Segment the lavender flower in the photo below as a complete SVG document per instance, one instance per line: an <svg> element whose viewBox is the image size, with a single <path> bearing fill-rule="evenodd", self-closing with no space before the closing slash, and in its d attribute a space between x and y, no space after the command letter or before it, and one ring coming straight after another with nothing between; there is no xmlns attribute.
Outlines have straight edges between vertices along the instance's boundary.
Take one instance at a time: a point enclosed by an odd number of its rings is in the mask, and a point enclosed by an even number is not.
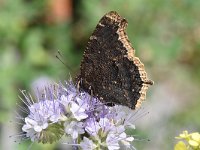
<svg viewBox="0 0 200 150"><path fill-rule="evenodd" d="M97 149L97 146L93 143L94 142L86 137L83 137L83 139L80 143L80 148L81 146L82 150L92 150Z"/></svg>
<svg viewBox="0 0 200 150"><path fill-rule="evenodd" d="M58 101L56 101L45 100L37 103L33 103L32 105L28 106L29 111L29 115L23 120L25 120L25 124L23 125L22 130L23 131L26 133L26 137L30 138L32 142L33 141L41 142L43 143L52 142L52 138L56 140L58 140L64 133L64 131L62 127L59 122L59 121L62 117L62 110ZM57 133L52 135L51 131L55 129L53 128L58 128L58 132Z"/></svg>
<svg viewBox="0 0 200 150"><path fill-rule="evenodd" d="M87 93L78 91L72 83L67 81L65 86L60 84L56 86L50 86L45 89L44 93L37 95L44 95L37 101L39 102L34 102L32 98L23 93L26 100L21 99L28 107L28 115L24 119L24 124L21 131L25 132L26 137L29 138L34 142L51 143L56 141L60 139L64 135L69 136L73 139L74 143L70 144L84 150L102 149L115 150L120 149L121 145L128 149L134 149L131 143L134 139L133 137L129 136L125 133L126 128L136 128L131 122L131 117L130 113L125 113L120 106L109 107L105 105L96 98L92 97Z"/></svg>
<svg viewBox="0 0 200 150"><path fill-rule="evenodd" d="M87 122L85 129L86 131L90 136L93 143L96 143L96 147L100 149L104 149L107 148L110 150L120 149L119 142L120 142L125 146L129 148L130 148L130 143L128 142L131 142L135 139L132 137L128 137L125 132L125 129L123 125L118 125L113 122L113 120L109 120L108 118L100 118L99 122L91 119ZM88 142L87 140L86 142Z"/></svg>
<svg viewBox="0 0 200 150"><path fill-rule="evenodd" d="M74 118L78 120L78 121L82 121L80 120L85 119L89 116L86 114L86 110L85 109L74 102L73 103L72 101L70 110L72 113Z"/></svg>
<svg viewBox="0 0 200 150"><path fill-rule="evenodd" d="M70 122L65 122L64 127L65 125L65 132L70 135L71 135L72 139L77 139L79 134L81 135L81 134L85 133L83 122L80 122L72 121Z"/></svg>

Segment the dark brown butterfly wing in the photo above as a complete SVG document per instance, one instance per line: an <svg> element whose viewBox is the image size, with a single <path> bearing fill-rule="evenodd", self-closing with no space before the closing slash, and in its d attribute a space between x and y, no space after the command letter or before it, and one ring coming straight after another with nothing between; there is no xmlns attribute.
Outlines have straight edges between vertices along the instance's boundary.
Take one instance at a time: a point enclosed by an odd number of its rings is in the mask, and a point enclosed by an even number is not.
<svg viewBox="0 0 200 150"><path fill-rule="evenodd" d="M153 82L147 79L146 73L144 69L144 65L140 62L139 58L135 57L135 50L131 45L125 32L125 29L127 25L127 21L116 13L112 11L103 16L99 22L95 30L90 38L85 51L81 65L81 70L80 74L78 78L80 82L79 87L85 91L90 93L92 90L93 95L97 97L104 102L110 102L127 106L133 109L140 106L140 103L145 99L146 95L146 91L149 85L153 84Z"/></svg>

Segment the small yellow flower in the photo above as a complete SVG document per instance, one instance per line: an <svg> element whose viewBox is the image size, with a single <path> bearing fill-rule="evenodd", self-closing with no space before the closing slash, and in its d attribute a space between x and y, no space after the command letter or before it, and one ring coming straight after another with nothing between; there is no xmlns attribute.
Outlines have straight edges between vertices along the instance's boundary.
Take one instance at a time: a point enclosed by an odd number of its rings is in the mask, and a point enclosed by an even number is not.
<svg viewBox="0 0 200 150"><path fill-rule="evenodd" d="M200 148L200 134L197 132L189 134L191 135L191 139L188 141L189 145L195 148Z"/></svg>
<svg viewBox="0 0 200 150"><path fill-rule="evenodd" d="M187 150L187 148L184 142L180 141L175 145L174 150Z"/></svg>
<svg viewBox="0 0 200 150"><path fill-rule="evenodd" d="M188 142L190 146L195 147L193 148L198 148L199 144L199 143L193 140L189 140Z"/></svg>
<svg viewBox="0 0 200 150"><path fill-rule="evenodd" d="M176 139L180 139L185 141L185 143L182 141L180 141L175 145L174 150L200 150L200 134L197 132L192 133L188 134L188 131L182 131L184 132L177 137L176 138Z"/></svg>
<svg viewBox="0 0 200 150"><path fill-rule="evenodd" d="M182 139L189 140L190 138L190 134L188 134L188 131L184 130L186 131L182 131L184 132L177 137L175 138L178 139Z"/></svg>
<svg viewBox="0 0 200 150"><path fill-rule="evenodd" d="M199 143L200 143L200 134L197 132L191 134L191 138Z"/></svg>

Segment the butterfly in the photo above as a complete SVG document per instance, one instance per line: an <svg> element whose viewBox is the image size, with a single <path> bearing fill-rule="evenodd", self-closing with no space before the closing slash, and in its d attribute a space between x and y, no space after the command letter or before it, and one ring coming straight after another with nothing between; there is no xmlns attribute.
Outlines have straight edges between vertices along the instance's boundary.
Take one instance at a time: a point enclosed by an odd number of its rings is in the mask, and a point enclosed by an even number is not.
<svg viewBox="0 0 200 150"><path fill-rule="evenodd" d="M128 39L128 37L125 32L128 22L123 18L115 11L111 11L103 16L100 20L95 29L88 42L85 50L83 55L83 59L81 63L80 69L80 73L77 78L79 82L80 89L85 91L100 99L100 101L107 103L114 104L118 104L122 105L127 106L132 109L140 107L142 101L145 99L147 90L150 85L153 85L153 81L148 79L144 67L139 58L135 56L135 50L132 46Z"/></svg>

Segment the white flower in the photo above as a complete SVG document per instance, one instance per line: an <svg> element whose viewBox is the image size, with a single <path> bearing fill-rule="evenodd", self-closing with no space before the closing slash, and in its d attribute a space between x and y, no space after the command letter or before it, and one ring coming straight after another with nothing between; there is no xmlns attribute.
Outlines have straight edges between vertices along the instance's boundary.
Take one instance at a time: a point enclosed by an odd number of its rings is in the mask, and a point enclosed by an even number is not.
<svg viewBox="0 0 200 150"><path fill-rule="evenodd" d="M130 142L131 142L135 139L132 137L127 137L126 132L125 134L125 129L123 125L120 125L120 126L113 128L108 134L106 141L107 145L109 150L113 150L121 148L120 147L119 142L121 142L126 148L130 148Z"/></svg>
<svg viewBox="0 0 200 150"><path fill-rule="evenodd" d="M65 121L64 127L65 125L65 131L66 133L71 135L73 139L77 139L79 134L81 134L85 133L84 129L83 128L84 126L82 122L71 121L70 123L66 122Z"/></svg>
<svg viewBox="0 0 200 150"><path fill-rule="evenodd" d="M84 150L93 150L98 147L92 142L94 141L92 141L86 137L85 138L84 136L83 141L80 142L80 147Z"/></svg>
<svg viewBox="0 0 200 150"><path fill-rule="evenodd" d="M62 95L60 99L62 105L63 104L65 106L66 106L71 102L75 95L76 94L70 94L66 96L64 95Z"/></svg>
<svg viewBox="0 0 200 150"><path fill-rule="evenodd" d="M107 138L106 139L107 146L109 150L118 150L120 147L118 141L117 139L116 141L116 135L114 134L108 134Z"/></svg>
<svg viewBox="0 0 200 150"><path fill-rule="evenodd" d="M77 97L76 100L78 103L78 104L80 107L86 109L84 110L88 110L90 107L88 103L87 98L90 98L85 96L88 96L86 94L82 96L80 95L82 97ZM81 98L82 98L82 99L81 100Z"/></svg>
<svg viewBox="0 0 200 150"><path fill-rule="evenodd" d="M104 132L108 132L114 128L116 127L112 124L114 123L110 123L112 122L107 118L100 118L99 124L101 128L103 131Z"/></svg>
<svg viewBox="0 0 200 150"><path fill-rule="evenodd" d="M93 136L97 136L99 129L101 128L98 122L95 121L94 118L92 118L88 120L86 124L85 130L91 135Z"/></svg>
<svg viewBox="0 0 200 150"><path fill-rule="evenodd" d="M125 137L127 138L123 139L120 141L122 145L123 145L127 148L131 148L131 146L130 141L131 143L134 139L134 137Z"/></svg>
<svg viewBox="0 0 200 150"><path fill-rule="evenodd" d="M38 137L40 136L40 132L44 129L46 129L48 127L48 123L47 122L43 122L43 124L41 121L40 125L38 122L27 117L25 119L25 123L27 124L23 125L22 130L22 131L26 132L26 136L31 138L32 141L35 141L37 138Z"/></svg>
<svg viewBox="0 0 200 150"><path fill-rule="evenodd" d="M79 121L88 117L89 116L85 113L85 109L80 106L74 102L71 102L71 106L70 110L72 113L74 118L75 118Z"/></svg>

